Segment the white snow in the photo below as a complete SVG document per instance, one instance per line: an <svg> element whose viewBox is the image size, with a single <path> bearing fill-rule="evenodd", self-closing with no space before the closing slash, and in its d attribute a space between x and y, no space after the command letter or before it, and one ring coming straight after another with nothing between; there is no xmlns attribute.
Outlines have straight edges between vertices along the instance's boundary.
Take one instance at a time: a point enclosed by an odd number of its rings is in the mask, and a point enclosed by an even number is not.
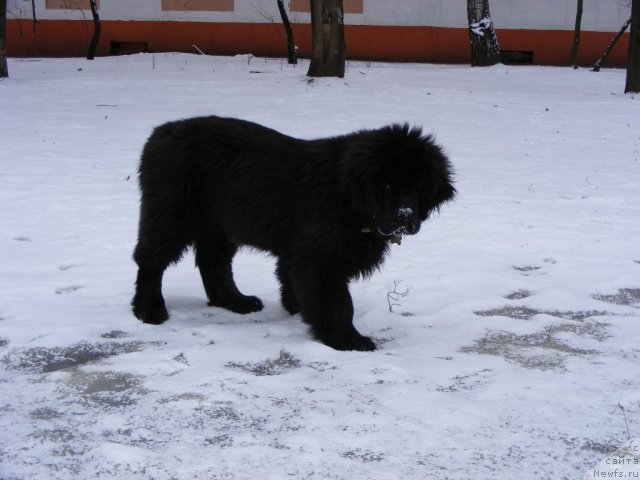
<svg viewBox="0 0 640 480"><path fill-rule="evenodd" d="M640 413L640 105L638 97L623 95L624 71L500 66L482 69L462 66L349 63L346 79L306 79L306 63L293 68L279 60L160 54L95 59L9 59L10 78L0 83L0 479L396 479L601 478L600 472L638 472ZM130 257L136 238L138 203L136 171L140 149L154 126L169 120L207 114L245 118L306 139L407 121L435 134L455 165L459 197L393 251L381 272L352 286L357 328L377 341L379 350L373 353L337 352L311 339L298 316L288 317L279 303L273 260L264 254L242 251L234 265L240 289L266 301L263 312L242 316L208 306L191 254L166 273L164 291L172 319L162 326L143 325L129 313L136 267ZM386 298L396 282L409 292L390 313ZM605 460L621 453L633 461L613 465Z"/></svg>
<svg viewBox="0 0 640 480"><path fill-rule="evenodd" d="M403 208L399 208L397 212L400 217L408 217L412 215L414 213L413 212L412 208L408 207L401 207Z"/></svg>
<svg viewBox="0 0 640 480"><path fill-rule="evenodd" d="M470 23L470 28L473 33L479 36L484 37L485 31L491 27L493 22L490 17L484 17L477 22Z"/></svg>

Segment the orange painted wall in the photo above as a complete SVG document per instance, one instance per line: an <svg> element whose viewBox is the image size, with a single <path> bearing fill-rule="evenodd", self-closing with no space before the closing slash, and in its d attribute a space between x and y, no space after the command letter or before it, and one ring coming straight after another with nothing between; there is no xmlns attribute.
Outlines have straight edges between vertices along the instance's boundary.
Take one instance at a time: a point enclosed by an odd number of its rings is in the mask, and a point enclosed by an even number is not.
<svg viewBox="0 0 640 480"><path fill-rule="evenodd" d="M196 45L208 55L231 55L241 53L251 53L257 56L286 57L284 32L281 24L268 24L142 21L103 21L97 55L109 55L111 42L147 42L150 52L176 51L193 52L192 45ZM466 29L451 28L395 26L347 25L345 34L348 59L358 59L444 63L465 63L469 61L468 33ZM32 22L25 20L7 20L8 52L10 56L84 56L93 31L92 21L47 20L38 22L36 35L32 33ZM572 42L573 31L517 30L498 30L498 37L502 50L534 51L534 64L567 65ZM592 65L603 52L614 34L606 32L582 32L579 64L587 66ZM302 57L310 56L311 34L309 24L294 24L294 36ZM608 60L608 66L625 66L629 34L625 34Z"/></svg>

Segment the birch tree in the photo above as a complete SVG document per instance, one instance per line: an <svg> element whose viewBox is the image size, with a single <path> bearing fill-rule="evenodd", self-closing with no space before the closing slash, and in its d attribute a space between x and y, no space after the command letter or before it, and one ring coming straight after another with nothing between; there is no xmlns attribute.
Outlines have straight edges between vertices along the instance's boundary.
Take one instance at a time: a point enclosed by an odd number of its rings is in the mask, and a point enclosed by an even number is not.
<svg viewBox="0 0 640 480"><path fill-rule="evenodd" d="M500 62L500 48L490 13L489 0L467 0L467 10L469 25L469 33L471 53L471 66L487 66L494 65Z"/></svg>

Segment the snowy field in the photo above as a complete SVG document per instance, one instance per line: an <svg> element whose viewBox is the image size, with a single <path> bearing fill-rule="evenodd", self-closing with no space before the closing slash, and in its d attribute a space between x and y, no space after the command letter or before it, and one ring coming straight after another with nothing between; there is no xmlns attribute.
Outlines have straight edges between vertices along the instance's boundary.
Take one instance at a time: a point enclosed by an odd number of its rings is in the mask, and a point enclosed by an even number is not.
<svg viewBox="0 0 640 480"><path fill-rule="evenodd" d="M98 479L271 479L523 479L640 478L640 113L640 96L623 95L624 71L502 66L478 70L460 66L349 63L346 79L306 79L306 64L293 68L278 60L150 54L98 59L9 59L10 78L0 82L0 476L1 480ZM352 284L357 329L376 340L378 352L338 352L312 340L298 316L288 317L279 302L273 259L257 252L242 251L234 265L240 289L265 300L263 312L242 316L208 306L191 253L166 273L164 289L171 320L160 326L143 325L129 312L136 269L131 257L138 221L137 161L150 129L165 121L205 114L242 117L305 139L407 121L435 134L455 165L459 196L416 235L393 247L384 269L369 280ZM397 291L410 290L389 312L388 296L398 281Z"/></svg>

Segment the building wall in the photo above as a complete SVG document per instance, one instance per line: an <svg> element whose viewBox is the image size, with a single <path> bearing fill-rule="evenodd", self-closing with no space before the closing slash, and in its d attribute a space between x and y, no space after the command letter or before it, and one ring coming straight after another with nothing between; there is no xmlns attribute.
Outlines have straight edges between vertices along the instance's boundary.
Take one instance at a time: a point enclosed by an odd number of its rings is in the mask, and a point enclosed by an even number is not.
<svg viewBox="0 0 640 480"><path fill-rule="evenodd" d="M275 0L99 0L99 11L102 22L102 35L97 54L108 55L113 45L145 45L149 51L191 51L194 44L207 53L218 54L252 53L256 55L284 56L285 52L282 29ZM344 0L347 50L348 57L378 60L447 62L467 62L469 57L467 31L466 0ZM571 46L576 6L575 0L491 0L492 15L502 49L533 52L533 63L566 64ZM31 3L24 0L8 0L8 49L10 55L84 55L92 30L88 0L36 0L37 33L32 32ZM604 50L613 35L630 15L629 0L584 0L583 29L580 64L592 64ZM310 52L309 0L284 0L288 5L297 43L303 56ZM610 59L610 65L625 65L627 40L625 35Z"/></svg>

